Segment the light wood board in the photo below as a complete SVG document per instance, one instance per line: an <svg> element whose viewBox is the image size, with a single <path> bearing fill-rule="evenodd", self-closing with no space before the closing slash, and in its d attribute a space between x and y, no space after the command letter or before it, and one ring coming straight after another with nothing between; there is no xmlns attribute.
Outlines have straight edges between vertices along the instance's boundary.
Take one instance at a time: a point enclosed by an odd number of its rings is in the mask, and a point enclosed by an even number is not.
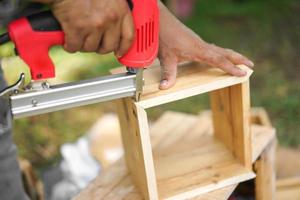
<svg viewBox="0 0 300 200"><path fill-rule="evenodd" d="M247 75L243 77L238 77L232 76L217 68L213 68L207 65L199 63L191 62L193 63L187 63L181 64L178 68L177 80L175 86L167 90L159 90L160 76L160 66L154 66L144 71L144 75L145 83L142 94L141 99L137 104L146 109L152 107L175 101L193 96L215 90L223 88L237 84L247 81L253 72L251 69L243 65L238 66L247 72ZM114 74L125 72L125 68L124 67L118 68L111 71Z"/></svg>
<svg viewBox="0 0 300 200"><path fill-rule="evenodd" d="M232 180L229 178L221 179L232 172L225 170L231 165L232 160L229 154L225 153L224 160L228 159L228 162L224 162L224 166L218 165L218 163L221 163L218 157L223 153L223 145L214 140L212 136L212 123L208 113L203 114L196 116L173 112L167 112L150 128L151 141L154 151L153 150L154 161L161 160L161 164L155 165L158 172L158 184L165 184L169 187L178 189L179 186L175 183L175 187L169 185L174 180L185 181L177 177L171 178L173 174L182 173L196 169L195 175L200 179L209 181L211 179L204 176L207 170L209 176L214 177L213 174L217 172L222 172L222 175L216 175L211 184L205 184L211 187L207 191L216 189L224 186L224 188L201 195L194 198L190 197L190 199L205 200L212 199L225 200L235 188L237 182L253 177L253 174L249 174L249 177L234 176L240 180ZM92 183L76 198L77 200L90 199L119 199L142 200L141 196L133 184L123 159L110 168L102 172L96 180ZM201 159L208 163L201 166L205 168L197 170L197 166L193 164L184 166L180 164L179 172L172 172L173 168L176 168L177 163L169 163L169 169L172 170L165 173L159 172L159 170L167 170L168 159L172 159L172 155L187 159L185 162L192 162L188 158L184 158L189 149L194 156L196 163ZM270 128L261 127L265 131L261 131L260 126L251 129L254 134L252 146L254 151L253 155L260 154L258 149L265 149L261 146L266 144L260 140L265 140L274 136L274 130ZM189 124L198 122L195 127L190 128L186 126L176 128L173 124ZM208 153L214 155L212 161L206 156L201 157L200 151L209 151ZM210 149L201 148L201 144L209 146L208 141L211 145ZM194 191L193 195L200 193L191 186L190 189ZM269 136L256 138L255 135L269 135ZM235 169L240 170L244 168L235 165ZM175 195L175 199L179 199L183 196ZM173 133L173 137L169 137L170 132ZM165 136L172 140L164 140ZM222 169L227 171L223 174ZM188 128L191 131L185 132ZM257 130L261 134L256 134ZM236 173L241 175L246 173ZM164 191L160 191L162 196ZM188 199L188 195L183 199ZM171 119L173 123L169 123ZM188 146L186 142L190 142ZM175 190L174 194L177 194Z"/></svg>
<svg viewBox="0 0 300 200"><path fill-rule="evenodd" d="M135 184L144 195L144 198L154 200L158 199L157 190L157 185L154 170L149 131L147 116L145 110L134 104L130 98L125 98L117 101L118 108L118 112L122 134L121 133L122 137L125 154L126 163L128 168L132 173L132 178Z"/></svg>

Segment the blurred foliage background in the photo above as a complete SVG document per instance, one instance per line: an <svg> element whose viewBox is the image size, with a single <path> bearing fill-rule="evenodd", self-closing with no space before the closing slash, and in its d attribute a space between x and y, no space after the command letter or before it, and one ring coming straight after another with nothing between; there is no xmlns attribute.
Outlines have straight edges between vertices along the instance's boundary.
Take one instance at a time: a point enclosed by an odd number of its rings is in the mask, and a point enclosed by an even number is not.
<svg viewBox="0 0 300 200"><path fill-rule="evenodd" d="M188 26L196 32L205 40L220 46L233 49L251 58L255 63L255 73L252 77L251 83L252 95L252 105L265 107L271 117L273 124L277 128L280 144L288 146L299 147L300 143L300 80L299 76L300 70L300 1L296 0L196 0L193 15L189 18L183 21ZM29 159L35 167L40 169L59 160L59 148L61 144L74 141L80 136L86 133L95 120L106 112L114 112L114 107L112 103L103 103L96 105L88 106L14 121L14 137L19 149L20 156ZM60 47L56 47L51 50L51 55L56 64L58 77L52 82L60 82L80 80L101 75L108 74L110 69L119 65L113 55L100 56L95 54L85 54L81 53L71 54L65 53ZM186 100L170 104L151 110L150 115L151 119L155 119L166 110L172 110L193 113L197 113L209 107L208 96L202 96L190 98ZM26 70L25 64L18 57L10 57L2 60L2 66L9 82L16 80L20 71ZM13 49L12 43L0 48L0 56L6 56L12 55Z"/></svg>

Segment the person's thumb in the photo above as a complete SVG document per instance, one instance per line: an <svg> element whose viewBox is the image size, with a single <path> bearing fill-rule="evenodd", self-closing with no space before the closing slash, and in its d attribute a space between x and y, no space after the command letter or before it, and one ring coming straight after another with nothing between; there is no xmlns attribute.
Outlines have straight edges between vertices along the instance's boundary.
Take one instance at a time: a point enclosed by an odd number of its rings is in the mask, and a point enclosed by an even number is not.
<svg viewBox="0 0 300 200"><path fill-rule="evenodd" d="M161 80L160 84L159 89L164 90L168 89L174 85L176 81L177 71L177 59L175 55L169 55L165 57L160 59L161 69Z"/></svg>

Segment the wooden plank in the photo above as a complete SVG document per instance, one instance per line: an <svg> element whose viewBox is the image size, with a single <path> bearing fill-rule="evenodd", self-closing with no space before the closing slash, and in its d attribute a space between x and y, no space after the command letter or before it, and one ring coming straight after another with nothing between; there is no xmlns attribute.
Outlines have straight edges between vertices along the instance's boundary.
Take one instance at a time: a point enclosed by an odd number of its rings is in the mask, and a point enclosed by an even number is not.
<svg viewBox="0 0 300 200"><path fill-rule="evenodd" d="M149 199L153 200L158 199L156 179L154 169L151 144L150 139L148 123L147 116L145 110L134 104L133 100L129 98L126 98L118 101L118 113L120 121L122 139L124 148L125 158L128 168L131 173L132 178L135 184L139 189L142 193L145 199Z"/></svg>
<svg viewBox="0 0 300 200"><path fill-rule="evenodd" d="M275 165L275 156L276 144L276 140L273 140L261 155L259 159L256 161L255 166L255 170L257 174L257 178L255 180L256 200L275 200L275 186L276 182Z"/></svg>
<svg viewBox="0 0 300 200"><path fill-rule="evenodd" d="M251 128L251 132L253 135L252 148L252 162L254 163L259 157L263 152L267 146L275 140L276 140L276 131L274 128L266 126L252 125Z"/></svg>
<svg viewBox="0 0 300 200"><path fill-rule="evenodd" d="M251 75L253 71L249 68L243 65L239 65L239 67L247 72L247 75L243 77L236 77L232 76L217 68L213 68L207 65L199 63L191 62L193 63L186 63L182 64L178 67L178 71L177 80L175 86L167 90L159 90L160 76L160 66L154 66L144 71L144 77L145 81L144 90L140 100L137 104L145 109L156 106L175 101L207 92L237 84L247 81ZM110 71L114 74L118 73L125 72L125 67Z"/></svg>
<svg viewBox="0 0 300 200"><path fill-rule="evenodd" d="M233 186L228 186L224 188L207 193L191 199L189 200L228 200L231 195L234 191L236 189L237 185L231 185Z"/></svg>
<svg viewBox="0 0 300 200"><path fill-rule="evenodd" d="M214 91L210 93L211 101L211 106L213 114L213 118L214 130L215 136L224 143L227 147L240 162L250 169L252 167L251 142L252 137L250 131L250 102L249 81L239 84L226 88Z"/></svg>
<svg viewBox="0 0 300 200"><path fill-rule="evenodd" d="M159 195L161 199L186 199L218 189L245 181L255 177L254 173L246 169L239 163L236 160L227 150L225 146L220 143L208 143L208 145L213 147L208 149L207 146L202 148L197 149L191 148L190 151L184 152L180 154L160 157L161 158L155 158L155 167L157 174Z"/></svg>
<svg viewBox="0 0 300 200"><path fill-rule="evenodd" d="M101 172L100 176L99 176L86 188L78 195L73 199L76 200L90 200L105 199L105 198L113 189L114 188L118 186L122 180L128 177L129 177L129 173L126 167L126 165L124 160L123 158L118 161L112 166Z"/></svg>
<svg viewBox="0 0 300 200"><path fill-rule="evenodd" d="M255 196L257 200L275 200L276 195L275 194L276 173L275 168L276 164L275 163L276 137L276 132L272 125L268 115L265 109L261 108L251 108L251 120L253 124L257 124L265 126L265 128L269 128L273 129L273 133L268 136L267 134L263 134L265 130L257 131L252 131L255 139L254 144L261 147L266 146L264 149L257 147L253 155L252 162L256 161L254 165L254 168L256 172L257 176L255 180ZM269 137L263 139L259 137L265 137ZM257 144L261 142L265 144Z"/></svg>

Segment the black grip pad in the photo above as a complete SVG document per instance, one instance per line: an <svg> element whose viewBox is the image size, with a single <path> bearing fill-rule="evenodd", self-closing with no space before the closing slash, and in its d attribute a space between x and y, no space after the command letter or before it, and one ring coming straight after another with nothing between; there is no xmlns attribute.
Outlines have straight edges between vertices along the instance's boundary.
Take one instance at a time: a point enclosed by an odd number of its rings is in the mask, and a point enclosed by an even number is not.
<svg viewBox="0 0 300 200"><path fill-rule="evenodd" d="M43 12L38 13L28 16L27 18L33 29L33 30L38 31L58 31L62 30L62 29L59 23L52 13L51 11L45 11Z"/></svg>

